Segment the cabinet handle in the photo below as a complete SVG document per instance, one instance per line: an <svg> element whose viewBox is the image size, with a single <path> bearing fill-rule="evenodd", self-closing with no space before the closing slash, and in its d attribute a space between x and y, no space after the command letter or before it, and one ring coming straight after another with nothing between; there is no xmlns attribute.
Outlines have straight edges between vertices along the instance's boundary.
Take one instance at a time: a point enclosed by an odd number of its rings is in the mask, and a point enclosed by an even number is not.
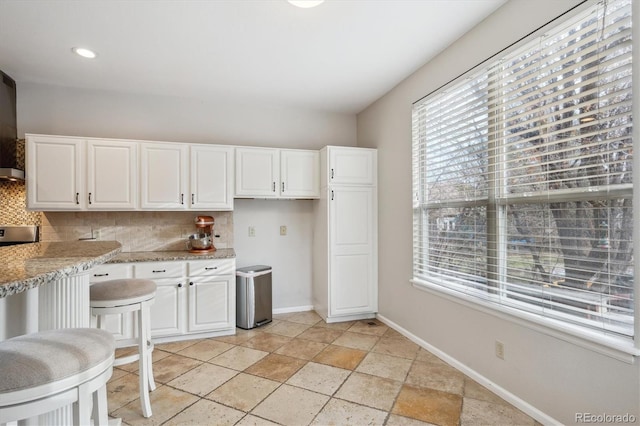
<svg viewBox="0 0 640 426"><path fill-rule="evenodd" d="M273 182L272 187L272 192L275 192L276 190L276 184L277 183Z"/></svg>
<svg viewBox="0 0 640 426"><path fill-rule="evenodd" d="M104 273L102 274L94 274L94 277L102 277L107 276L110 274L108 273Z"/></svg>
<svg viewBox="0 0 640 426"><path fill-rule="evenodd" d="M193 282L189 282L189 285L192 286L195 284Z"/></svg>
<svg viewBox="0 0 640 426"><path fill-rule="evenodd" d="M88 202L90 206L92 203L91 197L92 195L90 192L88 195Z"/></svg>
<svg viewBox="0 0 640 426"><path fill-rule="evenodd" d="M218 267L205 267L205 270L214 270L218 269Z"/></svg>
<svg viewBox="0 0 640 426"><path fill-rule="evenodd" d="M285 184L286 183L282 182L282 190L283 194L285 190Z"/></svg>
<svg viewBox="0 0 640 426"><path fill-rule="evenodd" d="M192 205L195 204L195 197L193 193L191 195L191 203Z"/></svg>
<svg viewBox="0 0 640 426"><path fill-rule="evenodd" d="M183 206L184 204L184 196L183 192L180 196L180 202Z"/></svg>
<svg viewBox="0 0 640 426"><path fill-rule="evenodd" d="M78 206L79 202L79 194L77 191L75 198L76 203Z"/></svg>
<svg viewBox="0 0 640 426"><path fill-rule="evenodd" d="M334 177L334 170L335 169L331 168L331 179L335 178Z"/></svg>
<svg viewBox="0 0 640 426"><path fill-rule="evenodd" d="M333 202L334 198L334 192L332 189L331 194L331 199Z"/></svg>
<svg viewBox="0 0 640 426"><path fill-rule="evenodd" d="M162 273L166 272L166 270L152 270L153 273Z"/></svg>
<svg viewBox="0 0 640 426"><path fill-rule="evenodd" d="M182 282L179 282L178 285L179 288L182 288L183 286Z"/></svg>

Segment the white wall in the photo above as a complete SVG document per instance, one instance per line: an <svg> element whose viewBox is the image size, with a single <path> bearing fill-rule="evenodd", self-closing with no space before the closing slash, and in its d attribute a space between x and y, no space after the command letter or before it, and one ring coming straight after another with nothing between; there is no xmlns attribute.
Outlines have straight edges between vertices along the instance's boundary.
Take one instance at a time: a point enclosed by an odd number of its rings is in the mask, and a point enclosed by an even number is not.
<svg viewBox="0 0 640 426"><path fill-rule="evenodd" d="M312 149L319 149L327 144L353 146L356 142L356 116L318 111L304 111L268 105L232 105L194 99L186 99L73 89L39 84L18 83L18 134L36 133L153 140ZM235 228L234 245L239 267L266 263L274 268L273 282L274 310L311 306L311 279L312 231L313 218L311 201L236 200L233 220ZM256 237L248 239L247 228L249 224L256 226ZM288 225L288 234L285 238L279 235L279 225Z"/></svg>
<svg viewBox="0 0 640 426"><path fill-rule="evenodd" d="M312 304L312 248L310 244L313 240L313 200L262 200L236 199L235 203L234 220L234 241L237 267L257 265L267 265L272 267L272 286L273 308L275 312L287 312L310 309ZM287 236L280 236L280 225L287 226ZM255 237L249 237L248 229L250 225L255 228Z"/></svg>
<svg viewBox="0 0 640 426"><path fill-rule="evenodd" d="M640 422L640 359L630 364L525 326L412 287L409 282L412 274L411 145L411 109L412 103L483 60L577 4L579 0L511 0L483 22L364 111L358 115L358 146L378 148L379 174L379 307L381 317L396 324L442 353L450 361L475 374L487 384L496 384L496 389L545 423L556 421L566 424L576 423L575 413L620 414L631 413ZM505 360L498 359L493 352L495 339L505 343Z"/></svg>

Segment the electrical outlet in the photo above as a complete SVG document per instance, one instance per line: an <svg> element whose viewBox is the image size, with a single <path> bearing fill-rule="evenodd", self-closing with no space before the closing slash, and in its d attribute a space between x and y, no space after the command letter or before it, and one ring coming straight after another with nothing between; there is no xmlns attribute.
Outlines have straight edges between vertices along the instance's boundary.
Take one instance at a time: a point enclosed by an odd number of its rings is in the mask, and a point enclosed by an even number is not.
<svg viewBox="0 0 640 426"><path fill-rule="evenodd" d="M248 231L248 236L251 237L255 237L255 227L253 226L249 226Z"/></svg>
<svg viewBox="0 0 640 426"><path fill-rule="evenodd" d="M93 236L96 240L100 240L101 238L101 230L99 229L95 230L94 229Z"/></svg>
<svg viewBox="0 0 640 426"><path fill-rule="evenodd" d="M280 227L280 235L282 236L286 236L287 234L287 226L283 225L281 226Z"/></svg>
<svg viewBox="0 0 640 426"><path fill-rule="evenodd" d="M504 360L505 354L505 352L504 343L503 343L499 341L495 341L495 353L497 358Z"/></svg>

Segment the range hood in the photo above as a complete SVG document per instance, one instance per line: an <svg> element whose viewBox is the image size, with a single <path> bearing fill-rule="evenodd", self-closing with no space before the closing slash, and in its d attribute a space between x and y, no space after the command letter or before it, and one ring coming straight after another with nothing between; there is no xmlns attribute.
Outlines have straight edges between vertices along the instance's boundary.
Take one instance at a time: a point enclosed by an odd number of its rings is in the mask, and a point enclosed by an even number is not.
<svg viewBox="0 0 640 426"><path fill-rule="evenodd" d="M9 181L20 181L24 180L25 174L25 147L24 140L17 140L17 107L16 84L14 80L4 72L0 71L0 76L2 80L0 83L0 180Z"/></svg>
<svg viewBox="0 0 640 426"><path fill-rule="evenodd" d="M24 167L25 151L25 145L24 140L5 140L0 143L0 181L24 181L25 177Z"/></svg>

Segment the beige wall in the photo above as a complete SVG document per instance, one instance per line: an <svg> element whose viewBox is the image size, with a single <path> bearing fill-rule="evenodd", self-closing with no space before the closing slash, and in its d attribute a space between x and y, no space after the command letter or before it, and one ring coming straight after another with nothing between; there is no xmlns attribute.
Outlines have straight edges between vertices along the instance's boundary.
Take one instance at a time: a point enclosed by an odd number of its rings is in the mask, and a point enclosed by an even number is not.
<svg viewBox="0 0 640 426"><path fill-rule="evenodd" d="M364 111L358 115L358 146L378 148L379 171L379 304L381 317L398 325L439 352L448 360L471 374L543 422L575 423L575 413L633 414L640 420L640 361L626 355L623 361L573 342L568 336L552 334L546 330L471 307L411 286L412 268L411 110L412 103L516 40L579 3L579 0L511 0L483 22ZM493 351L496 339L505 343L505 360L498 359Z"/></svg>

